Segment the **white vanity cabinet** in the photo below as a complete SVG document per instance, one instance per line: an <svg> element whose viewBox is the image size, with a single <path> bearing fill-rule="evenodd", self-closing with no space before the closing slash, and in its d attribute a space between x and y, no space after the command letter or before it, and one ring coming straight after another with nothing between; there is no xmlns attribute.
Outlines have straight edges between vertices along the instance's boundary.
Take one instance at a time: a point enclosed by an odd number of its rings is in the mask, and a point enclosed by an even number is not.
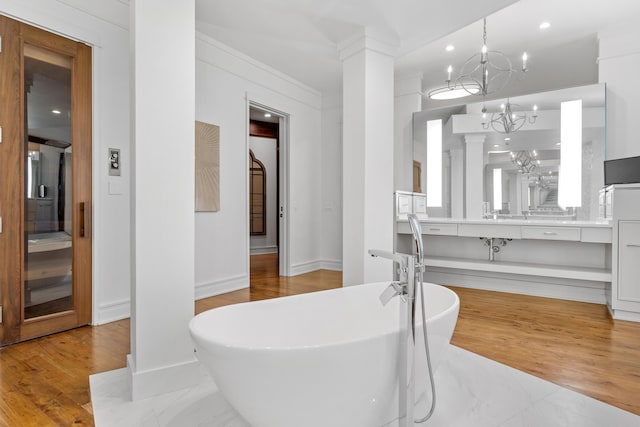
<svg viewBox="0 0 640 427"><path fill-rule="evenodd" d="M640 321L640 184L625 184L612 186L607 190L611 197L611 211L613 222L612 258L613 262L611 295L608 295L608 305L612 315L616 319Z"/></svg>

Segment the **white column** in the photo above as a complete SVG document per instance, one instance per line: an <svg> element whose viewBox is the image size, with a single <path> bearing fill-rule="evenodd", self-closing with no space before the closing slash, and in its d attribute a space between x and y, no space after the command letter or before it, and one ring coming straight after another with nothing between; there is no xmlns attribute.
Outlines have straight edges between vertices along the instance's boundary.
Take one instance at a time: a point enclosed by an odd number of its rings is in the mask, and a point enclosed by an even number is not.
<svg viewBox="0 0 640 427"><path fill-rule="evenodd" d="M464 218L464 159L462 146L458 146L456 147L451 147L449 151L450 152L451 188L451 193L450 197L451 201L451 218Z"/></svg>
<svg viewBox="0 0 640 427"><path fill-rule="evenodd" d="M465 134L465 217L469 219L478 219L482 218L482 211L484 176L484 153L483 144L486 136L482 134Z"/></svg>
<svg viewBox="0 0 640 427"><path fill-rule="evenodd" d="M390 261L374 258L367 254L367 249L393 250L393 237L394 129L393 125L394 97L393 50L389 44L382 42L369 31L369 29L339 45L340 55L343 62L343 285L351 285L391 279L393 270Z"/></svg>
<svg viewBox="0 0 640 427"><path fill-rule="evenodd" d="M529 177L522 174L518 172L518 201L517 214L520 215L525 211L529 210L528 204L529 182Z"/></svg>
<svg viewBox="0 0 640 427"><path fill-rule="evenodd" d="M394 141L394 190L413 191L413 156L414 152L413 147L414 143L413 136L413 113L421 111L422 105L422 74L418 75L401 78L396 78L395 83L394 122L394 132L395 136Z"/></svg>
<svg viewBox="0 0 640 427"><path fill-rule="evenodd" d="M132 218L131 353L127 359L131 377L132 400L137 400L197 384L198 370L187 325L194 313L194 130L195 108L195 0L131 0L132 108Z"/></svg>

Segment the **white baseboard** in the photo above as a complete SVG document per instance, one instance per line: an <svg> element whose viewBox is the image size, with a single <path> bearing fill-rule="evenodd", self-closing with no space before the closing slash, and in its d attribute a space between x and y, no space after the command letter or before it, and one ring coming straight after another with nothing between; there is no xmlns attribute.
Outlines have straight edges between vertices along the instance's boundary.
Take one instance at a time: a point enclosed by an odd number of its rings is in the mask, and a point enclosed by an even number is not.
<svg viewBox="0 0 640 427"><path fill-rule="evenodd" d="M328 270L342 271L342 265L341 261L331 260L314 260L316 261L311 261L295 264L291 266L290 276L294 276L311 272L323 269Z"/></svg>
<svg viewBox="0 0 640 427"><path fill-rule="evenodd" d="M256 255L269 254L278 253L278 247L276 246L267 246L265 247L251 247L250 250L250 255Z"/></svg>
<svg viewBox="0 0 640 427"><path fill-rule="evenodd" d="M131 388L131 400L135 401L175 391L193 387L199 383L202 375L200 362L196 359L191 360L175 365L140 372L136 370L132 356L130 353L127 357L127 366L129 373Z"/></svg>
<svg viewBox="0 0 640 427"><path fill-rule="evenodd" d="M239 276L217 280L213 282L195 284L195 299L197 300L249 287L249 275L241 275ZM131 317L131 312L130 299L123 299L123 300L102 304L98 308L97 312L92 323L94 325L100 325Z"/></svg>
<svg viewBox="0 0 640 427"><path fill-rule="evenodd" d="M94 318L96 320L92 323L95 325L101 325L123 319L129 318L131 313L130 299L123 299L123 300L102 304L98 307L98 311Z"/></svg>
<svg viewBox="0 0 640 427"><path fill-rule="evenodd" d="M217 280L212 282L201 283L195 284L195 299L197 300L230 292L241 289L248 288L250 284L250 280L249 275L238 275L240 276L231 277Z"/></svg>
<svg viewBox="0 0 640 427"><path fill-rule="evenodd" d="M310 261L291 265L290 276L295 276L307 273L318 270L322 268L320 260Z"/></svg>
<svg viewBox="0 0 640 427"><path fill-rule="evenodd" d="M320 268L326 270L338 271L342 271L342 261L340 260L321 260L320 262L322 267Z"/></svg>
<svg viewBox="0 0 640 427"><path fill-rule="evenodd" d="M607 307L612 317L617 320L631 321L634 322L640 322L640 313L628 311L617 309L612 309L608 303Z"/></svg>
<svg viewBox="0 0 640 427"><path fill-rule="evenodd" d="M604 282L597 282L565 279L524 276L509 274L472 272L459 270L444 271L445 269L432 269L426 271L423 279L427 282L462 287L502 292L544 297L602 304L606 304L605 289Z"/></svg>

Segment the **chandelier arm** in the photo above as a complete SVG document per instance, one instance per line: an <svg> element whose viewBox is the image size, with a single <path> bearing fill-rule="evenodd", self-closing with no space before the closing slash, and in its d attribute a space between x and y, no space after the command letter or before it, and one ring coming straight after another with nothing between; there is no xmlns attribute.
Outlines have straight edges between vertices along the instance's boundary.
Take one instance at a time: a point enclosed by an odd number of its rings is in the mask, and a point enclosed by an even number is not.
<svg viewBox="0 0 640 427"><path fill-rule="evenodd" d="M488 51L488 54L494 54L501 58L508 64L510 72L511 71L518 71L514 69L511 61L508 57L508 56L503 53L503 52L495 50L490 50L492 51Z"/></svg>
<svg viewBox="0 0 640 427"><path fill-rule="evenodd" d="M470 57L470 58L466 60L460 68L460 72L459 75L466 74L468 74L476 72L481 67L482 63L478 61L478 62L474 67L473 69L463 73L468 65L473 63L472 60L480 56L479 54L475 54Z"/></svg>
<svg viewBox="0 0 640 427"><path fill-rule="evenodd" d="M525 122L526 121L522 120L520 121L516 121L513 130L512 128L512 132L518 131L518 130L522 128Z"/></svg>
<svg viewBox="0 0 640 427"><path fill-rule="evenodd" d="M450 90L461 88L472 95L486 96L502 89L510 83L511 75L516 72L526 71L526 67L523 63L523 70L514 70L512 61L503 52L495 50L488 50L487 45L487 18L483 17L483 45L480 53L472 54L460 67L456 77L452 80L451 73L451 68L448 69L447 88ZM524 57L522 61L527 61Z"/></svg>

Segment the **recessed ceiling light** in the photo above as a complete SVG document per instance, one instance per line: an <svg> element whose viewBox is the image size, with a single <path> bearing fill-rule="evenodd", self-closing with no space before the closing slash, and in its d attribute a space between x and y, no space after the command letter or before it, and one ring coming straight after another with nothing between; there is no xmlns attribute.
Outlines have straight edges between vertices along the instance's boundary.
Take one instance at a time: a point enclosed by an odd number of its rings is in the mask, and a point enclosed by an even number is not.
<svg viewBox="0 0 640 427"><path fill-rule="evenodd" d="M450 44L445 47L445 50L449 52L454 50L455 48L455 46Z"/></svg>
<svg viewBox="0 0 640 427"><path fill-rule="evenodd" d="M52 114L56 114L57 115L61 114L61 111L56 109L52 109L51 112Z"/></svg>
<svg viewBox="0 0 640 427"><path fill-rule="evenodd" d="M539 26L540 29L545 30L543 29L548 29L550 27L550 23L546 21L544 22L542 22Z"/></svg>
<svg viewBox="0 0 640 427"><path fill-rule="evenodd" d="M509 141L512 139L509 137L505 137L504 139L505 141Z"/></svg>
<svg viewBox="0 0 640 427"><path fill-rule="evenodd" d="M265 113L264 116L265 118L269 118L271 117L271 113Z"/></svg>
<svg viewBox="0 0 640 427"><path fill-rule="evenodd" d="M497 144L494 144L493 147L495 148L497 148L501 145Z"/></svg>

